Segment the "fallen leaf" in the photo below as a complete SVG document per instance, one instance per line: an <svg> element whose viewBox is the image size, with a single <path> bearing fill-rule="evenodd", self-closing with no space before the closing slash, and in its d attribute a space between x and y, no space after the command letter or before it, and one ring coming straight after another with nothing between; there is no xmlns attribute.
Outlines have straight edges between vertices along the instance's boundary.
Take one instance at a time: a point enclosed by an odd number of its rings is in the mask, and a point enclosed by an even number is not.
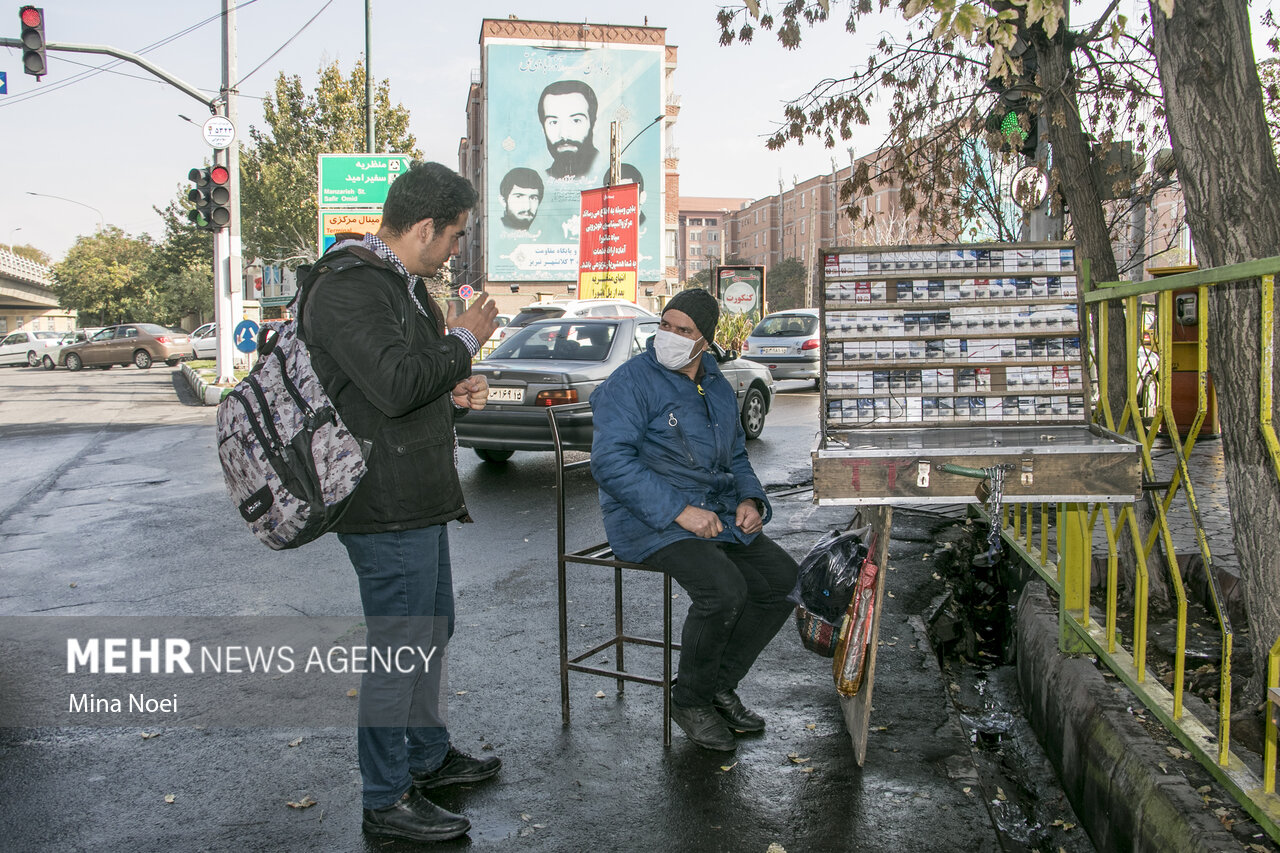
<svg viewBox="0 0 1280 853"><path fill-rule="evenodd" d="M800 767L801 772L806 773L813 773L816 767L810 766Z"/></svg>
<svg viewBox="0 0 1280 853"><path fill-rule="evenodd" d="M1160 761L1157 765L1162 772L1167 774L1169 772L1166 764Z"/></svg>
<svg viewBox="0 0 1280 853"><path fill-rule="evenodd" d="M971 786L966 786L962 789L965 794L970 794L972 790Z"/></svg>
<svg viewBox="0 0 1280 853"><path fill-rule="evenodd" d="M530 825L534 828L537 829L545 828L545 824L539 823L535 823Z"/></svg>
<svg viewBox="0 0 1280 853"><path fill-rule="evenodd" d="M349 689L346 694L348 697L358 697L358 690L354 688Z"/></svg>
<svg viewBox="0 0 1280 853"><path fill-rule="evenodd" d="M733 764L727 765L722 765L720 768L722 771L727 772L731 770L737 766L738 762L734 762Z"/></svg>
<svg viewBox="0 0 1280 853"><path fill-rule="evenodd" d="M70 588L77 588L78 584L77 582L70 582L69 585Z"/></svg>
<svg viewBox="0 0 1280 853"><path fill-rule="evenodd" d="M1207 794L1211 792L1212 788L1208 785L1205 785L1197 788L1197 792L1201 794Z"/></svg>
<svg viewBox="0 0 1280 853"><path fill-rule="evenodd" d="M816 728L816 724L812 723L808 723L810 724L806 724L805 728L808 730L815 730Z"/></svg>
<svg viewBox="0 0 1280 853"><path fill-rule="evenodd" d="M288 747L297 747L303 742L304 738L300 736L294 740L287 743Z"/></svg>
<svg viewBox="0 0 1280 853"><path fill-rule="evenodd" d="M605 698L605 693L602 691L597 691L594 695L595 698Z"/></svg>
<svg viewBox="0 0 1280 853"><path fill-rule="evenodd" d="M520 818L523 821L527 822L531 820L531 815L527 813L521 813Z"/></svg>
<svg viewBox="0 0 1280 853"><path fill-rule="evenodd" d="M534 833L536 831L531 827L527 826L522 828L518 835L521 837L526 837Z"/></svg>
<svg viewBox="0 0 1280 853"><path fill-rule="evenodd" d="M160 736L160 733L158 732L142 732L141 735L142 739L149 739Z"/></svg>
<svg viewBox="0 0 1280 853"><path fill-rule="evenodd" d="M1173 746L1169 746L1165 748L1174 758L1188 759L1191 757L1189 752Z"/></svg>
<svg viewBox="0 0 1280 853"><path fill-rule="evenodd" d="M893 592L892 591L888 591L887 593L888 597L893 598L895 597Z"/></svg>
<svg viewBox="0 0 1280 853"><path fill-rule="evenodd" d="M172 794L168 794L164 796L164 802L169 804L175 803L176 795Z"/></svg>
<svg viewBox="0 0 1280 853"><path fill-rule="evenodd" d="M288 801L287 805L292 808L297 809L307 809L317 804L317 801L312 798L308 795L297 801Z"/></svg>
<svg viewBox="0 0 1280 853"><path fill-rule="evenodd" d="M788 853L781 844L775 842L770 844L765 853Z"/></svg>
<svg viewBox="0 0 1280 853"><path fill-rule="evenodd" d="M889 731L889 725L882 725L875 728L876 731L885 732Z"/></svg>
<svg viewBox="0 0 1280 853"><path fill-rule="evenodd" d="M1007 800L1007 796L1001 787L997 787L996 792L996 799L1003 802Z"/></svg>
<svg viewBox="0 0 1280 853"><path fill-rule="evenodd" d="M459 691L455 691L455 695L461 696L463 695L467 695L468 691L466 690L457 690Z"/></svg>
<svg viewBox="0 0 1280 853"><path fill-rule="evenodd" d="M802 764L811 760L809 757L802 757L793 752L788 754L788 757L793 764Z"/></svg>

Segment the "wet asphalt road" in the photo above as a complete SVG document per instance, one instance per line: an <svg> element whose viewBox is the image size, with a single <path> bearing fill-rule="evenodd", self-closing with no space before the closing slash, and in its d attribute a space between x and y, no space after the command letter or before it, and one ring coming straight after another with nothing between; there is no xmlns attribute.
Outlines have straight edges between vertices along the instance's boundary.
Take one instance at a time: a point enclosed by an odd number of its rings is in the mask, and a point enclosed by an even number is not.
<svg viewBox="0 0 1280 853"><path fill-rule="evenodd" d="M636 684L618 697L611 681L574 674L571 683L572 726L561 726L556 662L553 459L550 454L519 454L506 466L488 466L462 449L459 469L476 524L450 526L459 627L450 648L451 732L463 751L500 754L505 768L494 782L447 791L437 799L473 820L469 838L435 847L551 851L761 851L776 843L787 851L993 851L1001 849L972 775L972 762L918 617L940 589L925 560L937 520L903 515L895 527L869 751L864 769L855 766L826 661L802 649L790 623L769 647L739 692L770 721L766 734L744 740L733 757L701 751L676 732L672 749L662 747L659 692ZM214 409L197 407L175 370L44 371L21 368L0 370L0 460L8 485L0 495L0 625L71 619L253 618L268 622L322 616L355 625L361 619L356 588L345 553L332 535L293 552L274 553L255 542L226 498L214 452ZM217 698L206 693L184 701L182 712L145 725L0 728L0 850L189 851L340 851L421 849L361 835L355 732L349 726L311 727L295 702L268 707L242 727L201 727L199 705ZM777 489L806 481L817 424L817 393L786 382L760 440L748 446L763 482ZM826 527L848 523L848 510L814 508L806 493L778 498L769 533L799 558ZM570 582L575 637L583 644L605 630L610 580L578 569ZM589 474L570 474L568 492L582 542L601 538ZM658 629L660 585L630 584L629 624L653 637ZM637 652L631 665L658 665Z"/></svg>

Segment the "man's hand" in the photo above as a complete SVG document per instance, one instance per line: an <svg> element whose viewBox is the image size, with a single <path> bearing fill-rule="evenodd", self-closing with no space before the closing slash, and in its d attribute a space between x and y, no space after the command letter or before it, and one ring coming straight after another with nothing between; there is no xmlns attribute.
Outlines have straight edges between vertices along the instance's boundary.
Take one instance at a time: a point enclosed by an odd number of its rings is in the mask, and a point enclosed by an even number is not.
<svg viewBox="0 0 1280 853"><path fill-rule="evenodd" d="M737 507L735 519L736 526L744 533L749 535L759 532L763 526L763 521L756 503L754 499L744 499Z"/></svg>
<svg viewBox="0 0 1280 853"><path fill-rule="evenodd" d="M679 526L701 538L713 538L723 532L723 525L716 514L707 510L687 505L680 513L675 520Z"/></svg>
<svg viewBox="0 0 1280 853"><path fill-rule="evenodd" d="M474 410L483 409L487 401L488 391L488 384L484 376L474 375L464 380L456 385L451 393L454 404L459 407Z"/></svg>
<svg viewBox="0 0 1280 853"><path fill-rule="evenodd" d="M451 328L465 328L473 334L481 345L485 343L497 327L496 318L498 311L496 304L482 291L467 309L459 313L451 313L445 323Z"/></svg>

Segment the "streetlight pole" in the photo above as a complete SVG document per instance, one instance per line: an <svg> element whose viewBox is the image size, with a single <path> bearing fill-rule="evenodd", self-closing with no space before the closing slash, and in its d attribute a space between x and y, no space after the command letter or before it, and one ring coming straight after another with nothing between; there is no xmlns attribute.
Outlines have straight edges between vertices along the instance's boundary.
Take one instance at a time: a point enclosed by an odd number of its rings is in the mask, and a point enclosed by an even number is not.
<svg viewBox="0 0 1280 853"><path fill-rule="evenodd" d="M105 222L102 212L97 208L82 202L72 199L50 194L27 191L26 194L38 197L52 198L85 207L95 212L99 219L99 232L105 229Z"/></svg>
<svg viewBox="0 0 1280 853"><path fill-rule="evenodd" d="M11 228L9 234L9 245L10 251L12 251L13 245L13 236L15 232L23 230L21 226L16 226Z"/></svg>

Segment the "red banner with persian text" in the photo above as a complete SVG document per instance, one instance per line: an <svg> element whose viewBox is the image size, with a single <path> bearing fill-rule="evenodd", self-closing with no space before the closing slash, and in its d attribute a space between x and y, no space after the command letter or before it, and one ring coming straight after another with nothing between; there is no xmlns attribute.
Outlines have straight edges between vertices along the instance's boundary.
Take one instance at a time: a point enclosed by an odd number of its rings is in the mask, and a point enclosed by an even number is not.
<svg viewBox="0 0 1280 853"><path fill-rule="evenodd" d="M623 299L634 302L637 296L639 189L637 184L630 183L617 186L582 190L579 239L579 298L604 298Z"/></svg>

